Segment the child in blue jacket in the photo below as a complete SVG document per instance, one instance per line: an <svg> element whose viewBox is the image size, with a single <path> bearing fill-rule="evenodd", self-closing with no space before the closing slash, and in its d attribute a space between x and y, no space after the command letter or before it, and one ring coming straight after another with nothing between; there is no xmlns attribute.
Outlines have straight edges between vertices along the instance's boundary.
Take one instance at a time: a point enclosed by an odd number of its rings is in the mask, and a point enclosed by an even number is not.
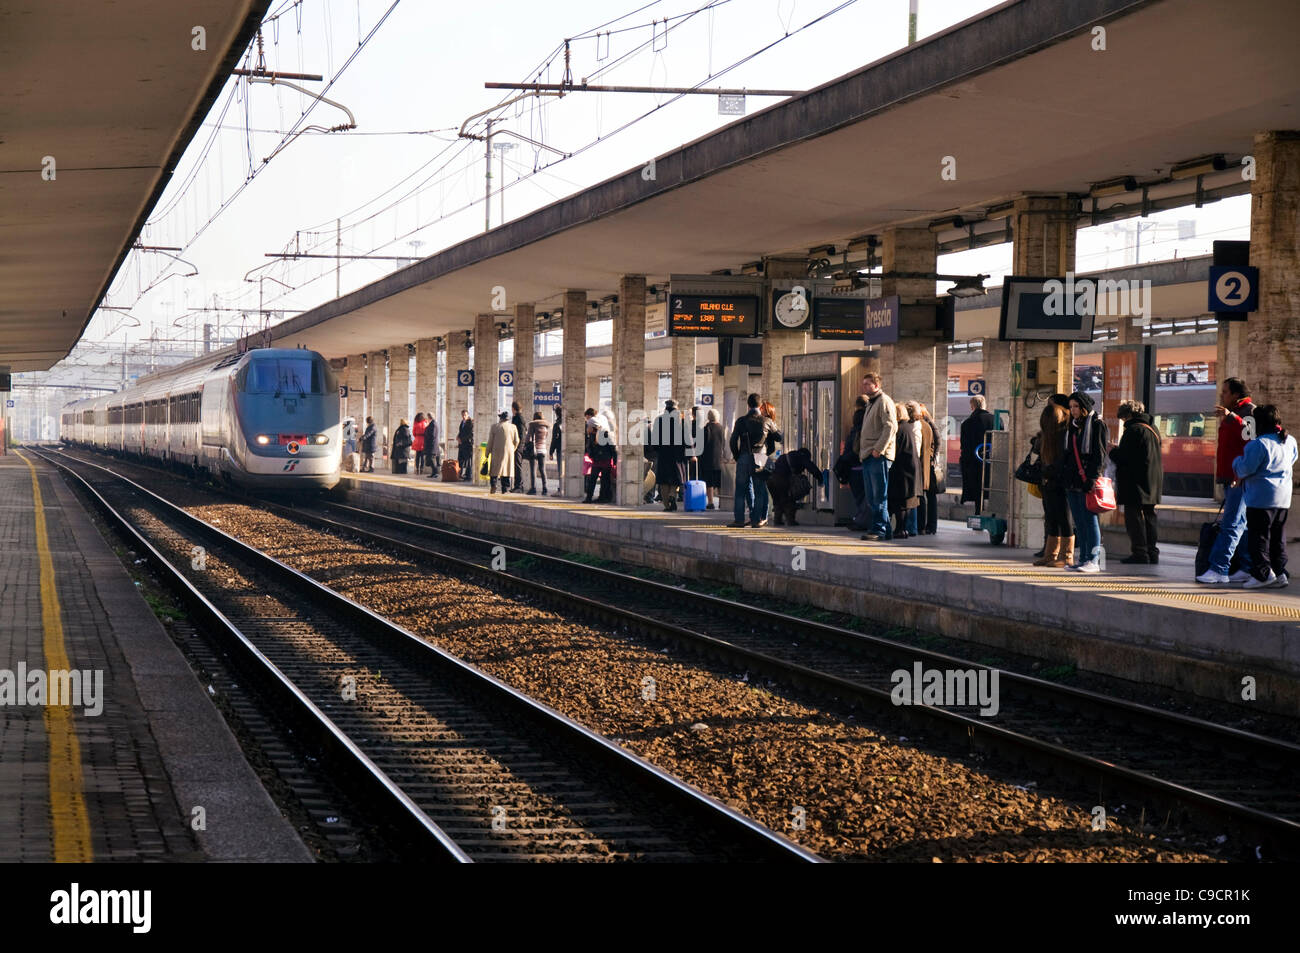
<svg viewBox="0 0 1300 953"><path fill-rule="evenodd" d="M1285 525L1292 497L1293 469L1298 453L1296 439L1286 433L1276 405L1266 405L1255 408L1253 419L1256 436L1245 444L1242 455L1233 460L1233 471L1242 484L1246 509L1248 541L1253 562L1251 570L1253 578L1245 583L1245 589L1280 588L1288 585Z"/></svg>

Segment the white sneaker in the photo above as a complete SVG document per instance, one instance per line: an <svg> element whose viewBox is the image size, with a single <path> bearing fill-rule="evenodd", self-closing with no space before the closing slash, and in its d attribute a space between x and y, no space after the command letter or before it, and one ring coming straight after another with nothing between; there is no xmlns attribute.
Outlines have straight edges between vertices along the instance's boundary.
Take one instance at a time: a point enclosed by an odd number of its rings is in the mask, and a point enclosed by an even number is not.
<svg viewBox="0 0 1300 953"><path fill-rule="evenodd" d="M1249 571L1239 570L1228 576L1228 582L1232 584L1237 584L1246 583L1255 577Z"/></svg>
<svg viewBox="0 0 1300 953"><path fill-rule="evenodd" d="M1080 564L1077 569L1078 572L1088 574L1095 574L1100 572L1101 568L1099 562L1095 560L1093 560Z"/></svg>
<svg viewBox="0 0 1300 953"><path fill-rule="evenodd" d="M1244 584L1244 589L1257 589L1271 587L1277 580L1277 578L1270 569L1269 575L1266 579L1262 580L1252 577Z"/></svg>
<svg viewBox="0 0 1300 953"><path fill-rule="evenodd" d="M1289 575L1284 571L1283 573L1276 575L1269 588L1286 588L1289 584Z"/></svg>
<svg viewBox="0 0 1300 953"><path fill-rule="evenodd" d="M1213 585L1227 585L1229 582L1229 578L1226 574L1217 573L1212 570L1208 570L1195 578L1198 583Z"/></svg>

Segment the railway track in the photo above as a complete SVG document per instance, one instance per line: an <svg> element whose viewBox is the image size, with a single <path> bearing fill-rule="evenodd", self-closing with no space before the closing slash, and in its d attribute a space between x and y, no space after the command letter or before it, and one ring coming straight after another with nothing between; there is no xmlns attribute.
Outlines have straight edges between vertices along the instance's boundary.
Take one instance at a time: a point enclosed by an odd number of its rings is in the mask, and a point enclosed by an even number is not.
<svg viewBox="0 0 1300 953"><path fill-rule="evenodd" d="M68 455L41 454L80 484L92 501L173 586L198 617L215 628L301 728L327 751L332 771L408 858L456 861L815 861L819 858L614 744L194 516L133 481L101 465Z"/></svg>
<svg viewBox="0 0 1300 953"><path fill-rule="evenodd" d="M951 708L895 705L891 695L895 671L986 669L976 662L527 549L502 539L474 535L333 502L307 507L271 506L282 514L422 560L445 572L489 575L495 587L511 589L565 610L600 617L604 622L666 640L770 678L808 688L911 720L917 728L955 737L1084 783L1101 805L1136 804L1152 819L1181 816L1214 831L1230 831L1250 841L1252 858L1300 859L1300 745L1000 669L997 717L980 717L976 704Z"/></svg>

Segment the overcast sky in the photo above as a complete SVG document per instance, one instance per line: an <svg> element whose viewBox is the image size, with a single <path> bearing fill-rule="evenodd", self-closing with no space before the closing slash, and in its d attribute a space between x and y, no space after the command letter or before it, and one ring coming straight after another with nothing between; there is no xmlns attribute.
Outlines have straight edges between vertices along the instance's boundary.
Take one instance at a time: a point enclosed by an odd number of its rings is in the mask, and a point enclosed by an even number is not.
<svg viewBox="0 0 1300 953"><path fill-rule="evenodd" d="M267 309L305 310L335 296L334 261L273 261L264 254L294 247L333 255L336 219L342 219L342 252L425 257L484 228L484 144L456 138L462 121L514 94L482 88L485 81L562 80L564 39L571 36L572 78L608 84L691 86L780 41L707 85L803 90L831 80L906 45L908 0L713 0L678 0L567 0L560 4L499 0L454 5L436 0L401 0L360 50L358 45L393 5L390 0L276 0L264 34L267 69L323 73L327 82L301 84L319 92L332 76L338 79L325 95L352 111L356 131L302 134L264 163L311 100L287 88L230 83L181 162L144 235L144 244L180 246L200 274L158 255L132 256L112 287L109 304L133 307L133 317L102 311L87 330L89 339L195 338L203 321L256 327L259 278ZM522 142L505 154L505 218L511 220L735 120L718 114L716 98L610 93L527 100L506 110L504 127L575 156L567 159ZM1204 209L1164 213L1145 220L1141 261L1206 253L1213 237L1245 237L1250 200L1246 196ZM1079 272L1133 262L1136 220L1085 231L1079 238ZM924 38L995 5L982 0L920 0L918 34ZM944 270L1006 272L1010 245L950 257ZM344 264L338 279L344 294L403 265L401 261L355 261ZM303 123L328 127L347 121L343 111L320 102ZM185 313L187 308L213 305L214 293L220 306L250 308L249 314ZM502 195L493 195L491 224L500 223ZM1196 239L1177 229L1179 219L1195 221ZM777 101L750 96L749 113ZM499 160L493 159L494 189L501 184Z"/></svg>

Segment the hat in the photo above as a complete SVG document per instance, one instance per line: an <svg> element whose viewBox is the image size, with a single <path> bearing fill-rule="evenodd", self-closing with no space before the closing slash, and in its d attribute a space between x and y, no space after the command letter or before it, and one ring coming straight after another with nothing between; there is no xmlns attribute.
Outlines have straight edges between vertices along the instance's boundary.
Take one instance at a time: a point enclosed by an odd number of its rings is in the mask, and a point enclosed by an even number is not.
<svg viewBox="0 0 1300 953"><path fill-rule="evenodd" d="M501 411L499 414L499 419L503 421L507 420L509 417L509 411Z"/></svg>
<svg viewBox="0 0 1300 953"><path fill-rule="evenodd" d="M1067 395L1060 393L1052 395L1048 402L1058 405L1064 409L1068 410L1069 398Z"/></svg>
<svg viewBox="0 0 1300 953"><path fill-rule="evenodd" d="M673 411L676 407L675 401L671 399L666 399L664 406L666 411Z"/></svg>
<svg viewBox="0 0 1300 953"><path fill-rule="evenodd" d="M1094 401L1084 393L1077 391L1070 395L1069 400L1077 402L1085 413L1091 413L1094 406Z"/></svg>

